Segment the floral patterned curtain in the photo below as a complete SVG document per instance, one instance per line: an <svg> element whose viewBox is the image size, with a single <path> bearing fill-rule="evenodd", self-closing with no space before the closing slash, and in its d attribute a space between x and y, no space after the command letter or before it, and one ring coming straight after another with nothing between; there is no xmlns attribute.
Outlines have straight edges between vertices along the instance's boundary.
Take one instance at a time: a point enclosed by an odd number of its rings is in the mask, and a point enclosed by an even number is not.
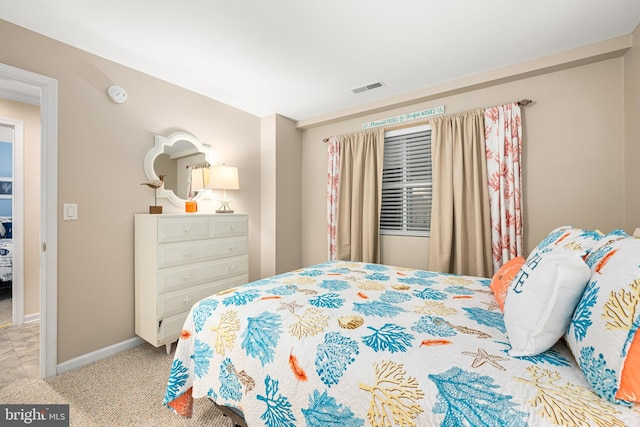
<svg viewBox="0 0 640 427"><path fill-rule="evenodd" d="M506 105L485 109L485 137L488 181L489 191L493 265L494 272L510 259L523 255L522 187L521 168L522 133L521 108L517 102Z"/></svg>
<svg viewBox="0 0 640 427"><path fill-rule="evenodd" d="M337 232L337 201L340 165L340 150L338 138L332 137L327 143L327 162L328 166L327 181L327 216L328 238L328 260L336 260L337 244L336 240Z"/></svg>
<svg viewBox="0 0 640 427"><path fill-rule="evenodd" d="M187 179L186 183L187 189L187 197L188 199L192 199L196 194L195 193L192 189L192 172L194 168L195 165L188 165L186 166L187 170Z"/></svg>

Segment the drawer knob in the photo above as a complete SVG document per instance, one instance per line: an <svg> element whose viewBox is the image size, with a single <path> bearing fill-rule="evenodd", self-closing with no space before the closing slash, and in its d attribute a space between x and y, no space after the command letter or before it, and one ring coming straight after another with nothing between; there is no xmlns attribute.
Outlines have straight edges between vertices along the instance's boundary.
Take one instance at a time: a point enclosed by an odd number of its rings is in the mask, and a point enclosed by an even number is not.
<svg viewBox="0 0 640 427"><path fill-rule="evenodd" d="M184 281L187 282L191 280L192 278L192 277L191 273L186 273L184 276Z"/></svg>
<svg viewBox="0 0 640 427"><path fill-rule="evenodd" d="M191 300L191 297L189 296L187 296L183 301L185 305L189 305Z"/></svg>
<svg viewBox="0 0 640 427"><path fill-rule="evenodd" d="M229 251L233 252L235 250L235 246L232 244L230 244L229 247Z"/></svg>
<svg viewBox="0 0 640 427"><path fill-rule="evenodd" d="M229 266L229 271L232 272L235 270L235 266L232 264L230 265Z"/></svg>
<svg viewBox="0 0 640 427"><path fill-rule="evenodd" d="M231 231L235 231L236 227L236 225L235 224L231 224L230 223L229 228Z"/></svg>
<svg viewBox="0 0 640 427"><path fill-rule="evenodd" d="M183 230L185 234L189 234L191 230L190 226L185 226Z"/></svg>
<svg viewBox="0 0 640 427"><path fill-rule="evenodd" d="M184 258L190 258L192 254L192 251L190 250L188 250L183 254Z"/></svg>

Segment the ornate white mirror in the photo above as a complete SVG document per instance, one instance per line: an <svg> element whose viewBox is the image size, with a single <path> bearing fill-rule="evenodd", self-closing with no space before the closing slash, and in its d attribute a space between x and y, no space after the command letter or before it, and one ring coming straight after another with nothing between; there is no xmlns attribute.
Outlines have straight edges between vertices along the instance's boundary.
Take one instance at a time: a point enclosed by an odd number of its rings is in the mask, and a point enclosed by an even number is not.
<svg viewBox="0 0 640 427"><path fill-rule="evenodd" d="M177 206L184 207L188 196L188 171L187 166L205 163L214 164L211 146L204 144L194 136L186 132L177 132L167 136L155 135L155 145L146 155L144 161L145 174L149 180L158 180L160 175L164 175L164 185L157 190L157 197L166 198ZM198 193L192 200L198 200L203 193Z"/></svg>

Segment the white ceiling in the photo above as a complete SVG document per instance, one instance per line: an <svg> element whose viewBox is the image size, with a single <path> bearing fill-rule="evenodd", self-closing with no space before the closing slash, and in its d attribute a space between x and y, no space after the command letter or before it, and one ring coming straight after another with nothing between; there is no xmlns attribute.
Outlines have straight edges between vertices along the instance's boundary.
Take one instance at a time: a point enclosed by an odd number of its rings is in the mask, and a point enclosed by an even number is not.
<svg viewBox="0 0 640 427"><path fill-rule="evenodd" d="M376 100L631 33L640 21L640 0L322 0L120 0L100 1L74 0L2 0L0 18L223 102L258 116L276 113L299 120ZM384 87L358 94L350 90L381 80Z"/></svg>

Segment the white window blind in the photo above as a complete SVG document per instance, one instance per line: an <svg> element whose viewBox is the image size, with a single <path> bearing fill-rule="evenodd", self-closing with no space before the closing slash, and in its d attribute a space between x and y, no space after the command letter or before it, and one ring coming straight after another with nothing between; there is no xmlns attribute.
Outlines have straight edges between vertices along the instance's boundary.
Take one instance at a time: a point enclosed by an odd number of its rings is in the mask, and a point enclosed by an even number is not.
<svg viewBox="0 0 640 427"><path fill-rule="evenodd" d="M385 132L383 174L381 223L380 228L381 234L389 234L423 236L429 236L431 210L432 192L431 133L431 126L424 125L395 131Z"/></svg>

